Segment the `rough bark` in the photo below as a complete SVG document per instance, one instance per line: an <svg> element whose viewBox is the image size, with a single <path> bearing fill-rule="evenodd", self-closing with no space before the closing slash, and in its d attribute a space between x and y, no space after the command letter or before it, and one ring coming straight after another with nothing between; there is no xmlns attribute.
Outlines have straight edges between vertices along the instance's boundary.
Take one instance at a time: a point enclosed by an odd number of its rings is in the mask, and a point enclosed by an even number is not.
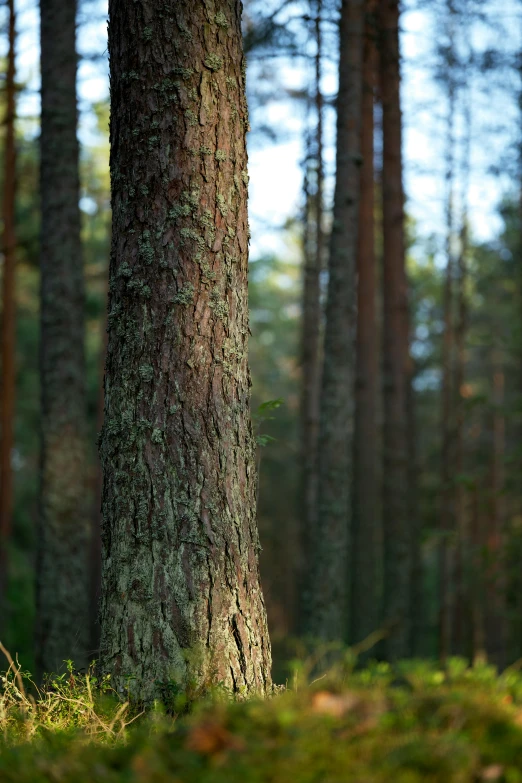
<svg viewBox="0 0 522 783"><path fill-rule="evenodd" d="M16 97L15 66L16 22L14 0L9 0L9 42L5 88L6 102L4 156L3 231L3 262L1 387L0 454L0 631L6 614L6 599L8 560L7 551L11 532L13 505L13 479L11 461L14 433L15 389L16 378L15 361L15 319L16 315L15 290L15 257L16 245L15 222L16 172L15 125L15 101Z"/></svg>
<svg viewBox="0 0 522 783"><path fill-rule="evenodd" d="M357 643L377 629L379 622L379 607L376 576L378 531L377 506L377 468L378 458L376 417L378 366L378 341L376 311L376 269L374 239L375 184L374 179L374 97L377 63L376 34L376 0L369 0L366 10L363 70L361 147L362 160L360 190L359 227L357 262L358 284L357 333L356 351L357 357L355 407L352 551L351 641Z"/></svg>
<svg viewBox="0 0 522 783"><path fill-rule="evenodd" d="M39 547L37 573L37 663L40 671L55 671L63 668L63 660L71 658L78 667L86 664L89 645L89 608L88 555L90 526L87 484L88 462L84 346L84 288L79 205L79 150L77 136L75 21L76 3L59 0L41 0L41 68L42 74L41 187L42 226L41 233L41 342L40 355L42 442Z"/></svg>
<svg viewBox="0 0 522 783"><path fill-rule="evenodd" d="M197 691L219 683L231 691L269 693L271 656L258 565L255 450L249 410L247 263L248 252L245 63L242 51L239 0L195 0L121 2L109 2L109 43L111 74L111 165L113 228L109 281L109 334L105 381L105 416L101 444L103 473L103 564L101 614L101 671L111 673L115 687L145 701L167 696L170 688Z"/></svg>
<svg viewBox="0 0 522 783"><path fill-rule="evenodd" d="M319 401L321 370L321 310L320 277L323 264L324 246L324 207L323 190L324 170L323 147L323 97L321 87L322 61L322 35L321 26L322 0L315 2L315 27L316 51L314 60L315 76L315 94L314 99L316 119L315 138L315 150L311 150L306 163L307 171L305 176L306 220L304 252L304 264L302 327L302 353L301 446L302 481L302 548L300 625L306 615L306 606L309 600L308 587L309 568L313 557L312 534L317 519L317 491L318 471L317 450L319 426ZM315 159L315 193L310 193L310 158Z"/></svg>
<svg viewBox="0 0 522 783"><path fill-rule="evenodd" d="M327 640L345 639L348 631L349 585L349 528L351 512L350 492L353 443L353 421L356 309L356 265L361 157L360 148L364 6L363 0L343 0L341 7L339 85L337 104L337 165L329 265L329 277L327 301L318 452L319 471L317 524L313 533L314 562L311 569L310 588L311 598L306 627L311 636Z"/></svg>
<svg viewBox="0 0 522 783"><path fill-rule="evenodd" d="M411 550L408 505L408 444L407 402L410 371L407 282L405 266L404 223L404 197L402 179L402 130L400 98L399 26L399 0L380 0L380 78L383 118L383 163L382 186L383 208L383 340L384 362L383 490L384 570L384 622L397 624L385 644L386 656L392 660L407 655L410 641L411 588L410 569Z"/></svg>

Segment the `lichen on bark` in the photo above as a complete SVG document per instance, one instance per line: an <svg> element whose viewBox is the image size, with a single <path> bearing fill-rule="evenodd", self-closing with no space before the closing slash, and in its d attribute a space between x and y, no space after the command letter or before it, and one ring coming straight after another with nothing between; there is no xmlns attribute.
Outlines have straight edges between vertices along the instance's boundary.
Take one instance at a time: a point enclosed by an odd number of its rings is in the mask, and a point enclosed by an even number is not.
<svg viewBox="0 0 522 783"><path fill-rule="evenodd" d="M109 334L105 384L105 422L100 445L104 476L101 671L111 673L115 686L146 702L163 696L169 686L194 692L219 683L233 693L269 692L271 659L264 603L259 579L254 446L249 410L250 378L247 358L248 322L247 280L248 240L245 130L247 123L239 1L140 0L125 4L112 0L109 5L109 43L111 66L111 160L113 235L110 269Z"/></svg>

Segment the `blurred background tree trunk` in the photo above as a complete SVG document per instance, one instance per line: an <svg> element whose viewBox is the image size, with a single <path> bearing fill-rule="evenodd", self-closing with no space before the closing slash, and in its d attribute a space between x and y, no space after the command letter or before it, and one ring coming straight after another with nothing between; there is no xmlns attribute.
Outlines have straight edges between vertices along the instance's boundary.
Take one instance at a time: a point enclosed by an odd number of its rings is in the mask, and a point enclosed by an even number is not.
<svg viewBox="0 0 522 783"><path fill-rule="evenodd" d="M351 512L351 477L353 450L353 389L355 369L356 303L356 264L359 211L362 74L365 3L360 0L343 0L341 8L340 37L339 91L337 101L337 131L336 174L330 254L320 411L318 503L317 525L313 537L314 562L311 569L310 586L311 598L306 628L310 636L326 640L346 640L348 631L349 587L349 531Z"/></svg>
<svg viewBox="0 0 522 783"><path fill-rule="evenodd" d="M378 347L377 316L377 277L375 253L374 102L377 61L376 37L378 29L376 16L377 4L375 0L371 0L366 4L364 44L361 135L361 172L357 264L358 288L355 408L353 507L351 563L352 588L350 641L354 643L361 641L379 626L379 596L377 587L378 505L377 470L379 455L377 433Z"/></svg>
<svg viewBox="0 0 522 783"><path fill-rule="evenodd" d="M385 642L386 656L391 660L407 656L410 645L411 602L411 538L409 514L408 439L408 423L407 406L410 377L408 295L405 262L404 218L404 197L402 179L402 124L400 98L399 7L398 0L381 0L379 12L380 35L379 46L383 133L382 197L383 221L383 305L384 310L383 333L384 356L383 501L384 557L384 599L383 606L384 622L396 624Z"/></svg>
<svg viewBox="0 0 522 783"><path fill-rule="evenodd" d="M41 134L41 322L40 369L42 417L42 442L37 585L37 664L40 672L61 671L65 659L72 659L78 668L87 665L89 648L89 571L90 505L88 493L89 458L87 436L86 377L84 346L85 298L79 202L79 148L77 136L76 54L76 3L59 0L41 0L42 123Z"/></svg>
<svg viewBox="0 0 522 783"><path fill-rule="evenodd" d="M321 82L322 74L322 0L315 0L310 8L313 21L316 50L314 60L314 104L315 134L314 143L308 145L305 177L306 220L304 254L302 329L302 363L301 426L302 430L301 451L302 475L302 561L300 571L301 591L299 625L305 623L306 605L309 600L308 589L308 577L313 557L311 542L317 519L317 502L318 460L317 447L319 424L319 400L321 376L321 291L320 282L324 261L324 202L323 195L324 173L323 148L323 99Z"/></svg>
<svg viewBox="0 0 522 783"><path fill-rule="evenodd" d="M1 393L0 452L0 633L5 630L7 612L8 552L12 526L13 504L13 482L12 455L14 444L14 429L16 366L16 299L15 276L16 254L15 210L16 196L16 144L15 139L16 95L15 70L16 20L14 0L8 0L8 46L5 88L6 104L5 115L3 205L3 278L2 301Z"/></svg>

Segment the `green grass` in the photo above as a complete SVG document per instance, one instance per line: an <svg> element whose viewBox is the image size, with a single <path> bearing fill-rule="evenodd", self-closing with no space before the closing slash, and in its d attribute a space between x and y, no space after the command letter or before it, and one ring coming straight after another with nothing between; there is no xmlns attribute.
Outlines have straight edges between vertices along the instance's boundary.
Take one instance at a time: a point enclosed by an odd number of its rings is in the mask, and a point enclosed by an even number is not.
<svg viewBox="0 0 522 783"><path fill-rule="evenodd" d="M235 701L221 692L192 706L190 714L169 715L158 705L146 714L133 714L131 707L111 693L110 681L98 682L92 674L79 676L70 671L62 677L51 679L39 691L14 662L0 680L0 783L347 783L462 783L482 781L522 782L522 676L513 668L500 676L484 663L469 669L461 659L450 660L444 672L424 661L404 662L392 668L384 664L372 664L362 671L352 671L350 659L309 685L310 668L297 663L287 688L268 700Z"/></svg>

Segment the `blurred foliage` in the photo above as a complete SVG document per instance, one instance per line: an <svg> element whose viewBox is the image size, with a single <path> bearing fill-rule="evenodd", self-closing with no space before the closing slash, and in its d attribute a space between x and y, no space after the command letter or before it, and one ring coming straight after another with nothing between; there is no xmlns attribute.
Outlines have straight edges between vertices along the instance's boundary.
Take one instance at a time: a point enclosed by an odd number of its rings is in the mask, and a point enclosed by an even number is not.
<svg viewBox="0 0 522 783"><path fill-rule="evenodd" d="M479 781L522 782L522 674L511 669L498 676L494 667L481 664L470 669L463 659L449 659L444 671L425 661L402 662L394 666L374 662L361 671L353 671L354 657L347 651L339 656L338 664L313 684L308 683L309 662L295 661L291 686L266 700L234 701L221 692L194 706L189 714L167 714L159 705L147 715L132 715L127 705L110 694L110 682L102 683L70 672L34 696L28 696L33 685L27 675L22 679L15 664L0 680L0 779L6 783L86 783L95 780L111 782L234 783L273 783L362 780L368 783L475 783Z"/></svg>

